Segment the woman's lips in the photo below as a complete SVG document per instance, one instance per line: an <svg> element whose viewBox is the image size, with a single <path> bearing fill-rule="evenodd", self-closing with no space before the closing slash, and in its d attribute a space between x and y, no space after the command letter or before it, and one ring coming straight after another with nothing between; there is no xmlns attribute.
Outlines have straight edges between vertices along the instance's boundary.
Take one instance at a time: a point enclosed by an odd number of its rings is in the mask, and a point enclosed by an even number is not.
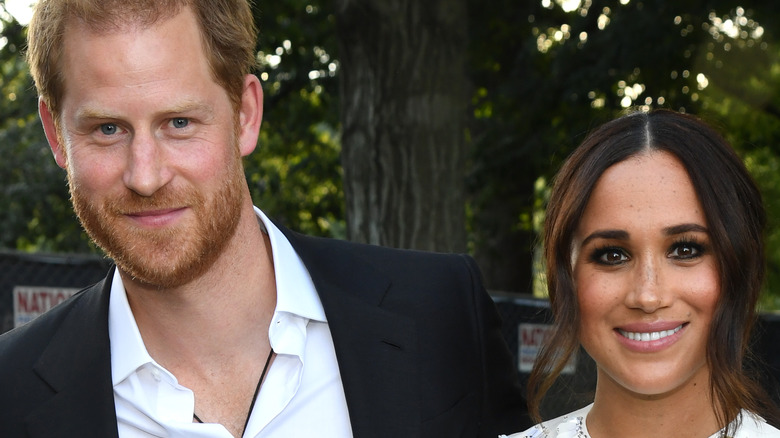
<svg viewBox="0 0 780 438"><path fill-rule="evenodd" d="M681 330L683 326L681 325L669 330L646 332L632 332L620 329L618 329L621 335L629 339L636 341L640 341L644 342L651 341L655 341L660 339L665 338L674 334Z"/></svg>
<svg viewBox="0 0 780 438"><path fill-rule="evenodd" d="M647 324L631 324L626 326L622 326L615 329L618 339L623 346L632 351L643 353L651 353L663 350L674 344L683 336L688 323L676 321L677 322L659 322Z"/></svg>

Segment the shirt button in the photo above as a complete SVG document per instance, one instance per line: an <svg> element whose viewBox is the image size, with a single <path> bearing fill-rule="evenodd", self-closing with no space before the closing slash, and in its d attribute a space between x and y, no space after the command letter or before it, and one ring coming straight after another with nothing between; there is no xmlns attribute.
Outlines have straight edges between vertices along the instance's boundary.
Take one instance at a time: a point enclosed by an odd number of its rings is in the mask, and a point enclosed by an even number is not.
<svg viewBox="0 0 780 438"><path fill-rule="evenodd" d="M152 377L153 377L155 381L160 382L161 380L161 374L159 370L155 368L151 370Z"/></svg>

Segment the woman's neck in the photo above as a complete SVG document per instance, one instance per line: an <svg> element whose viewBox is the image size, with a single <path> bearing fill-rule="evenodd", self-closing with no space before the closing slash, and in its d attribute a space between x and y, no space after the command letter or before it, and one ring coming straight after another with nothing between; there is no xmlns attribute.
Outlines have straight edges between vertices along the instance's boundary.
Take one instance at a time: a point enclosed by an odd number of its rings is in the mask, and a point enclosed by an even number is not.
<svg viewBox="0 0 780 438"><path fill-rule="evenodd" d="M629 436L635 438L653 438L665 436L694 437L709 437L725 426L718 423L710 393L709 370L703 365L689 380L679 387L669 393L650 395L640 394L631 391L599 370L594 404L586 420L588 431L592 438L616 438Z"/></svg>

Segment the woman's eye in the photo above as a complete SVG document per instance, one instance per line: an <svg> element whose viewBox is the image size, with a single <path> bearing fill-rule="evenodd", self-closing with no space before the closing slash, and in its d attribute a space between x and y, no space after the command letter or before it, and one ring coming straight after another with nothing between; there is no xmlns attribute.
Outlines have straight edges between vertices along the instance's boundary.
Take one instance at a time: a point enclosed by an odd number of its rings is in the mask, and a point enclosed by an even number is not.
<svg viewBox="0 0 780 438"><path fill-rule="evenodd" d="M674 246L669 254L670 257L681 259L689 259L694 258L700 256L702 252L702 248L700 245L691 243L681 243Z"/></svg>
<svg viewBox="0 0 780 438"><path fill-rule="evenodd" d="M189 119L185 118L175 118L171 120L171 123L172 127L179 129L184 128L188 126L190 122Z"/></svg>
<svg viewBox="0 0 780 438"><path fill-rule="evenodd" d="M111 123L108 123L100 125L100 130L103 135L110 136L115 135L119 130L118 126L115 124Z"/></svg>
<svg viewBox="0 0 780 438"><path fill-rule="evenodd" d="M625 262L629 259L625 252L618 248L607 248L598 250L593 254L592 259L597 263L607 265L615 265L620 264Z"/></svg>
<svg viewBox="0 0 780 438"><path fill-rule="evenodd" d="M601 259L605 262L612 264L624 261L628 258L620 252L616 251L609 251L602 255Z"/></svg>

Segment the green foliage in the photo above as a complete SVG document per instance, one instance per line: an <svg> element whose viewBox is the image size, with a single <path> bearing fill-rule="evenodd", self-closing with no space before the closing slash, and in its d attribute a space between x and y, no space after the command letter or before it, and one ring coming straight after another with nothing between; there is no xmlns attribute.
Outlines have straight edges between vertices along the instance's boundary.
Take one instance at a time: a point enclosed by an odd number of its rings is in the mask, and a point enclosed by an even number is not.
<svg viewBox="0 0 780 438"><path fill-rule="evenodd" d="M709 85L701 92L702 113L713 121L742 155L748 168L761 189L768 215L767 246L767 283L762 305L766 309L780 309L780 105L778 105L780 84L780 47L766 35L760 43L747 44L750 40L732 40L728 51L724 50L724 44L708 46L713 56L704 55L697 65L708 79Z"/></svg>
<svg viewBox="0 0 780 438"><path fill-rule="evenodd" d="M767 268L767 275L768 279L761 306L766 309L780 309L780 295L777 291L780 284L780 176L780 157L776 150L772 151L768 146L752 150L746 154L745 161L748 168L756 179L764 197L765 203L768 213L767 256L768 261Z"/></svg>
<svg viewBox="0 0 780 438"><path fill-rule="evenodd" d="M25 28L0 9L0 25L3 29L0 44L0 141L3 158L0 162L0 236L0 247L31 251L74 251L83 252L93 250L70 207L65 179L65 173L54 161L37 117L37 98L20 50L25 46Z"/></svg>
<svg viewBox="0 0 780 438"><path fill-rule="evenodd" d="M473 27L472 65L477 88L474 100L475 122L471 128L474 141L473 210L491 213L482 222L488 236L529 233L525 243L534 241L531 217L538 208L534 203L534 182L537 177L551 178L561 161L591 128L631 108L667 107L700 115L717 126L744 157L764 194L770 220L768 234L769 258L766 308L780 308L780 173L777 168L779 159L780 113L780 51L773 33L780 11L773 2L716 0L705 2L686 0L581 1L575 9L568 6L578 2L555 0L522 3L509 1L473 2L475 20L486 25ZM496 217L514 218L515 230L491 228L492 224L506 224Z"/></svg>
<svg viewBox="0 0 780 438"><path fill-rule="evenodd" d="M332 55L336 50L334 18L326 1L309 1L290 0L283 2L257 2L254 11L260 30L258 53L259 66L258 75L264 83L265 97L264 122L257 150L245 160L246 173L255 203L270 215L293 229L311 234L343 238L345 234L344 217L344 204L339 157L337 79L338 64Z"/></svg>

